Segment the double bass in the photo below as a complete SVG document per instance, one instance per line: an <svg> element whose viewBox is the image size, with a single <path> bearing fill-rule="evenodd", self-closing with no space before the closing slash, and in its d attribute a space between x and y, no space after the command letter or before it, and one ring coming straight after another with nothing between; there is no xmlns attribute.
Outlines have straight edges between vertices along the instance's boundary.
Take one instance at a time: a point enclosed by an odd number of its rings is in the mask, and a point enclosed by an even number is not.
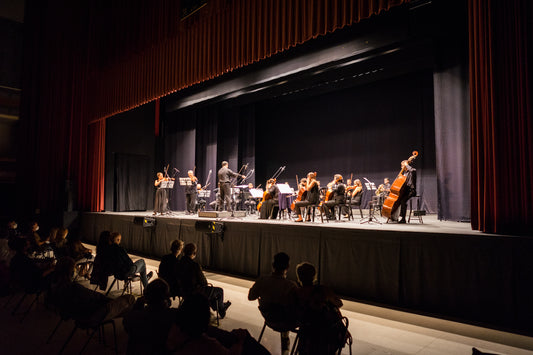
<svg viewBox="0 0 533 355"><path fill-rule="evenodd" d="M391 186L389 195L384 202L382 208L381 215L390 219L394 213L397 209L399 204L400 197L403 192L402 189L405 183L406 178L403 174L406 168L403 166L400 172L395 180ZM413 151L411 157L406 161L410 164L418 155L418 151Z"/></svg>

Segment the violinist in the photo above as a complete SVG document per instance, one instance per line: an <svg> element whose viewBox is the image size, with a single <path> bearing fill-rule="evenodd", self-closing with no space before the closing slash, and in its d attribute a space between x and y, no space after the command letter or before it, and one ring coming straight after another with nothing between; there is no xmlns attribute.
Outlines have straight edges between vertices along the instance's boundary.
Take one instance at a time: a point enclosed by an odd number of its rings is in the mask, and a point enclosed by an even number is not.
<svg viewBox="0 0 533 355"><path fill-rule="evenodd" d="M355 179L354 181L354 185L347 188L347 196L349 199L349 204L351 205L360 206L362 197L363 187L362 183L359 179ZM348 212L344 210L344 216L346 217L348 216Z"/></svg>
<svg viewBox="0 0 533 355"><path fill-rule="evenodd" d="M316 179L316 172L309 172L306 179L302 179L300 185L304 185L306 192L306 196L305 200L295 202L295 207L294 211L298 216L297 222L302 222L303 220L301 213L302 213L302 208L310 205L314 205L318 204L320 197L319 183ZM307 214L306 221L311 221L310 216L308 212Z"/></svg>
<svg viewBox="0 0 533 355"><path fill-rule="evenodd" d="M274 207L278 204L279 190L276 184L276 179L268 179L265 189L265 196L264 196L260 211L260 219L276 219L277 215L277 211L274 211Z"/></svg>
<svg viewBox="0 0 533 355"><path fill-rule="evenodd" d="M343 182L343 177L339 174L335 174L333 180L326 186L328 187L329 199L323 203L323 208L324 212L329 220L335 220L335 215L334 210L337 205L345 203L345 196L346 186Z"/></svg>
<svg viewBox="0 0 533 355"><path fill-rule="evenodd" d="M163 172L157 172L157 178L154 183L154 186L157 188L155 196L154 209L153 215L162 214L168 212L168 198L167 189L159 187L163 181L168 181L175 180L174 178L164 177Z"/></svg>
<svg viewBox="0 0 533 355"><path fill-rule="evenodd" d="M188 170L188 177L191 181L191 185L186 185L185 188L186 203L187 213L196 213L196 205L198 192L201 188L201 184L198 183L198 178L194 174L193 170Z"/></svg>
<svg viewBox="0 0 533 355"><path fill-rule="evenodd" d="M416 169L411 167L408 160L401 161L401 166L403 170L403 174L406 178L399 198L400 212L400 219L397 223L407 223L405 218L407 209L407 202L411 197L416 196Z"/></svg>

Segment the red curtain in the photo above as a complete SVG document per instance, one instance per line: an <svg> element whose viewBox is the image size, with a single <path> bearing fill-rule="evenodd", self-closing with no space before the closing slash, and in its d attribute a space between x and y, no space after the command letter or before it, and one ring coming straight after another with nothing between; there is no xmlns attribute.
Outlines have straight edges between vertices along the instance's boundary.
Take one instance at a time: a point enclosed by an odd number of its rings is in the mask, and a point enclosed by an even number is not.
<svg viewBox="0 0 533 355"><path fill-rule="evenodd" d="M105 120L99 120L89 125L87 137L88 149L91 154L88 155L86 179L82 179L84 184L85 190L81 195L83 208L90 211L104 211L105 163Z"/></svg>
<svg viewBox="0 0 533 355"><path fill-rule="evenodd" d="M87 1L47 0L27 0L25 24L25 54L21 120L30 139L22 149L19 157L21 182L30 183L24 192L31 201L26 207L57 211L63 208L62 186L65 180L77 181L79 207L94 211L103 210L103 196L105 136L105 118L130 109L168 94L256 62L316 37L350 25L410 0L210 0L205 7L184 21L179 21L179 1L171 0L95 0ZM36 166L42 167L39 181L32 181L29 176Z"/></svg>
<svg viewBox="0 0 533 355"><path fill-rule="evenodd" d="M532 39L533 27L530 20L533 16L533 6L529 0L516 0L503 2L498 0L469 0L470 63L472 163L472 228L486 232L505 233L531 233L533 229L533 191L529 187L533 178L533 131L531 102L532 98L533 53Z"/></svg>

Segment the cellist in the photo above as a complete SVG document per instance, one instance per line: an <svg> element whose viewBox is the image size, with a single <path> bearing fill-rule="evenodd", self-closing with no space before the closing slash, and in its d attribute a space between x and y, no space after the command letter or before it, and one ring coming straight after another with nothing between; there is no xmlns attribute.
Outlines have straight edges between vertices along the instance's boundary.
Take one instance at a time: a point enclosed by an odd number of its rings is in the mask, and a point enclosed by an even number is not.
<svg viewBox="0 0 533 355"><path fill-rule="evenodd" d="M327 201L325 201L323 205L324 211L326 215L329 220L335 220L335 214L331 212L334 211L334 207L339 204L344 204L345 200L345 196L346 186L343 182L343 177L339 174L335 174L333 180L328 185L328 192L331 194Z"/></svg>
<svg viewBox="0 0 533 355"><path fill-rule="evenodd" d="M320 197L319 184L316 178L316 172L310 172L307 174L307 178L305 182L306 196L305 200L295 202L295 207L294 211L298 216L297 222L302 222L303 220L301 213L301 208L314 204L318 204ZM309 213L307 213L306 221L311 221Z"/></svg>
<svg viewBox="0 0 533 355"><path fill-rule="evenodd" d="M276 184L276 179L271 178L267 182L265 189L265 193L268 197L268 198L264 196L264 200L260 208L260 219L266 219L270 218L275 220L278 214L273 211L275 205L278 204L279 189Z"/></svg>
<svg viewBox="0 0 533 355"><path fill-rule="evenodd" d="M405 177L405 182L402 189L401 194L399 198L400 212L400 218L398 223L407 223L405 218L407 209L407 203L410 198L416 195L416 168L411 167L408 160L404 160L400 163Z"/></svg>

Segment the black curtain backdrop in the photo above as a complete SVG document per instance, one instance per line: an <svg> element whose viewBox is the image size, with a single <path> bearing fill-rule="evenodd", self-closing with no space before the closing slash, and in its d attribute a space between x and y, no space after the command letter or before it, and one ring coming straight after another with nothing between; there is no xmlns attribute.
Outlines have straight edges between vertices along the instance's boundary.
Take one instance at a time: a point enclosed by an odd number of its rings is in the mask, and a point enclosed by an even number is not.
<svg viewBox="0 0 533 355"><path fill-rule="evenodd" d="M256 168L256 173L250 181L264 186L266 180L281 166L286 166L286 171L279 177L278 182L289 182L293 187L296 173L302 178L308 171L316 171L323 185L330 181L335 173L340 173L347 179L351 174L365 182L364 177L379 185L386 176L394 180L400 169L400 162L411 156L413 149L420 152L414 164L418 174L418 193L421 197L422 208L431 213L437 213L437 180L435 168L435 132L433 108L433 73L428 70L315 96L280 98L239 106L234 103L230 108L227 103L197 108L187 108L167 114L164 127L165 157L169 163L181 170L181 177L195 165L203 169L197 169L197 175L202 183L209 169L213 169L212 187L216 187L216 173L222 160L227 160L233 170L237 170L244 164L249 163L249 169ZM179 186L175 191L172 203L179 211L184 209L184 193ZM364 205L370 200L372 192L366 191ZM462 174L463 170L451 173Z"/></svg>
<svg viewBox="0 0 533 355"><path fill-rule="evenodd" d="M114 189L115 193L115 206L114 211L143 211L147 209L147 197L150 185L148 177L146 173L149 169L150 158L145 155L139 155L116 153L114 154L115 170L115 185Z"/></svg>
<svg viewBox="0 0 533 355"><path fill-rule="evenodd" d="M293 100L278 100L259 104L256 110L256 145L257 183L263 183L281 165L288 166L278 180L294 185L295 175L302 177L310 171L316 171L323 187L332 180L335 173L341 173L346 180L352 174L364 183L364 177L379 185L386 176L394 180L400 169L401 161L410 157L413 150L419 151L419 155L414 164L418 177L417 191L421 197L422 207L433 214L437 209L435 157L432 72L424 71L313 97L304 97ZM370 199L372 193L366 193L364 204Z"/></svg>
<svg viewBox="0 0 533 355"><path fill-rule="evenodd" d="M123 211L153 209L153 180L155 180L154 164L155 160L155 145L156 141L154 124L155 110L155 103L148 103L133 110L117 115L106 120L105 137L105 210ZM116 161L117 157L121 157L121 161ZM129 173L121 169L129 169Z"/></svg>
<svg viewBox="0 0 533 355"><path fill-rule="evenodd" d="M165 158L164 167L159 167L161 173L165 167L168 167L169 175L176 178L174 188L169 191L169 208L174 211L181 211L185 210L185 192L184 187L179 184L179 177L187 177L187 170L195 170L195 168L196 130L197 111L193 110L184 110L174 114L174 119L168 120L165 125L164 132Z"/></svg>

